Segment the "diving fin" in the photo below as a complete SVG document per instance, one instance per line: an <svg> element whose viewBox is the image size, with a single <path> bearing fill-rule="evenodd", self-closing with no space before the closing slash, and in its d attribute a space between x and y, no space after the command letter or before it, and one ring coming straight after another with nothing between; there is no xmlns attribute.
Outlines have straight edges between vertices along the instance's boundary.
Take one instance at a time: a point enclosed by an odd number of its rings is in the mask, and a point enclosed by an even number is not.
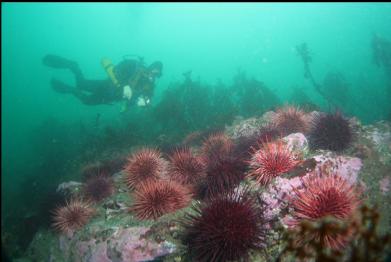
<svg viewBox="0 0 391 262"><path fill-rule="evenodd" d="M77 66L76 62L67 59L56 55L46 55L42 60L44 65L54 68L66 69L70 69L78 67Z"/></svg>
<svg viewBox="0 0 391 262"><path fill-rule="evenodd" d="M56 79L52 79L51 81L51 85L52 89L59 93L74 93L76 90L77 89L73 87L64 83L63 82Z"/></svg>

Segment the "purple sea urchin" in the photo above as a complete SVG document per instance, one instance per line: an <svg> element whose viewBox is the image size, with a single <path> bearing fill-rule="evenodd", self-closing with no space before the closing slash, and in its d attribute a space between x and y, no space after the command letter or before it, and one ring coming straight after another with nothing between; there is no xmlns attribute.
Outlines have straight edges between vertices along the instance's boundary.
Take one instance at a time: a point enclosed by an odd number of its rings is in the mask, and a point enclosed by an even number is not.
<svg viewBox="0 0 391 262"><path fill-rule="evenodd" d="M114 193L114 187L113 183L112 178L106 175L96 175L89 178L88 178L83 187L83 192L87 198L95 202L98 202Z"/></svg>
<svg viewBox="0 0 391 262"><path fill-rule="evenodd" d="M266 220L264 216L263 208L255 197L251 196L247 190L228 193L203 204L198 204L193 207L193 212L186 215L183 221L184 231L182 242L187 248L192 261L209 262L213 262L217 261L221 262L238 260L247 258L249 250L260 249L264 247L266 239Z"/></svg>
<svg viewBox="0 0 391 262"><path fill-rule="evenodd" d="M312 127L309 133L309 142L310 148L315 149L322 149L334 151L339 152L344 150L348 148L351 144L353 140L354 134L348 119L344 118L342 114L338 112L332 114L319 114L315 116L312 122Z"/></svg>
<svg viewBox="0 0 391 262"><path fill-rule="evenodd" d="M207 198L211 198L216 196L220 194L224 194L234 189L238 186L245 176L245 172L246 168L245 162L237 155L233 154L223 154L221 155L215 154L212 156L210 156L210 160L206 162L205 175L198 185L196 190L197 192L197 196L202 199Z"/></svg>

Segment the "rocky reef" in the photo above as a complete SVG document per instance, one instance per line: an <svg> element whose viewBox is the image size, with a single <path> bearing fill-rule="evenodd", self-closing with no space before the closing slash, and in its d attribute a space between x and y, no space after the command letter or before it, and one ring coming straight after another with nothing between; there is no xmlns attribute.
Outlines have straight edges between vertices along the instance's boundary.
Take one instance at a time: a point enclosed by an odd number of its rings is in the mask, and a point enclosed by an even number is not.
<svg viewBox="0 0 391 262"><path fill-rule="evenodd" d="M292 209L289 204L295 193L306 188L304 181L310 176L332 173L342 177L349 185L353 185L361 191L361 204L372 207L361 211L362 217L370 211L372 215L364 218L376 225L376 232L381 234L378 239L382 241L382 245L373 250L367 245L368 251L385 255L386 247L390 247L391 217L391 122L380 121L371 125L362 125L357 119L350 119L350 125L355 129L355 137L349 148L341 152L336 152L320 149L314 150L310 149L307 134L293 133L286 136L281 139L291 151L300 157L300 163L294 168L274 178L266 185L261 186L251 179L244 179L236 190L238 190L244 185L261 196L265 204L265 216L268 220L269 234L260 252L251 251L247 259L251 261L295 261L303 259L327 258L331 261L364 261L357 257L353 260L349 260L355 247L347 248L348 255L332 251L326 255L314 249L303 257L299 256L292 239L298 231L291 233L289 225ZM191 261L181 240L182 230L181 223L185 213L192 213L192 206L200 201L194 197L191 204L184 208L164 215L154 220L139 220L129 209L133 202L133 195L124 180L126 170L112 174L115 189L114 193L102 201L95 203L96 212L92 219L79 230L66 234L49 229L39 231L32 241L24 258L17 261L82 261L99 262L184 261ZM259 134L261 127L273 120L274 112L267 112L261 116L247 119L237 118L231 126L226 126L224 134L234 142L243 137L249 137ZM64 192L68 195L77 194L82 188L80 183L71 181L59 185L58 190ZM311 230L317 230L328 223L324 221L298 228L304 232ZM362 239L370 234L356 234L355 243L368 243ZM345 226L351 228L360 228L357 223L349 220ZM203 150L194 145L191 150L196 153ZM344 230L342 225L334 230ZM308 115L318 114L314 112Z"/></svg>

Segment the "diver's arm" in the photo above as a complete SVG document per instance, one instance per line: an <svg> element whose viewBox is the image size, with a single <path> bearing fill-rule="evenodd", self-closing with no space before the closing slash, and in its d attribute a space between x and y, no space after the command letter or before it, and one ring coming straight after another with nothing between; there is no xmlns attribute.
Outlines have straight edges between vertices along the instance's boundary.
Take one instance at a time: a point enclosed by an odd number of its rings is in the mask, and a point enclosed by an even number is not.
<svg viewBox="0 0 391 262"><path fill-rule="evenodd" d="M130 100L132 97L133 91L132 93L132 88L128 85L127 85L123 87L123 98L126 99Z"/></svg>
<svg viewBox="0 0 391 262"><path fill-rule="evenodd" d="M130 101L132 99L133 93L132 89L129 85L125 85L123 88L123 96L121 102L122 102L120 112L122 113L128 110Z"/></svg>

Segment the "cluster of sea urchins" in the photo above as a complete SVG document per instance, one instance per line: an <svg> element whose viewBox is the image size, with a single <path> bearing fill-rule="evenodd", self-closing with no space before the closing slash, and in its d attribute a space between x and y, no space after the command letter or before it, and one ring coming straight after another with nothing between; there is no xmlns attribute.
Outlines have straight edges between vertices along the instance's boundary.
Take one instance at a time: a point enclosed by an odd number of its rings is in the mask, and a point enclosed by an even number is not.
<svg viewBox="0 0 391 262"><path fill-rule="evenodd" d="M262 249L265 245L267 232L267 221L265 218L263 206L257 197L251 195L247 189L233 191L225 194L206 202L193 206L193 211L187 214L182 222L184 228L184 232L182 236L182 242L187 248L191 261L209 262L220 261L218 262L232 261L247 258L249 251Z"/></svg>
<svg viewBox="0 0 391 262"><path fill-rule="evenodd" d="M188 205L191 199L191 193L186 184L193 182L193 176L198 176L200 166L196 159L193 158L190 151L184 150L177 150L170 159L171 161L169 169L159 150L144 148L134 153L131 156L125 169L125 173L127 185L132 189L134 189L133 196L134 201L129 210L135 213L136 217L141 220L156 219L166 214L174 212ZM167 175L179 181L169 180ZM170 171L166 174L168 168Z"/></svg>
<svg viewBox="0 0 391 262"><path fill-rule="evenodd" d="M170 154L167 162L158 149L142 148L130 156L124 169L126 185L133 191L133 203L129 209L139 220L156 219L164 215L171 213L188 206L194 192L201 201L194 205L192 211L187 213L182 221L183 231L182 240L192 261L233 261L248 258L250 250L259 250L265 247L268 221L265 216L265 207L260 196L250 193L249 188L238 186L246 176L262 185L267 185L275 178L297 166L301 161L285 142L276 139L284 135L297 132L308 133L309 127L308 116L298 108L286 107L277 111L270 124L261 128L259 133L248 139L242 139L235 142L222 133L211 134L203 143L197 156L188 147L178 148ZM347 220L353 215L360 202L358 189L337 175L325 175L321 176L311 173L309 178L304 179L302 187L293 189L294 193L289 199L289 206L292 211L292 219L289 226L294 227L305 220L315 221L329 215L341 220ZM334 114L319 114L314 118L309 135L310 147L341 151L351 143L352 132L347 120L338 113ZM80 228L87 223L94 211L89 202L73 199L70 202L54 211L54 227L63 232L69 232ZM89 199L97 202L113 193L113 185L110 177L102 175L89 176L83 188L84 195ZM322 245L336 249L342 249L350 238L349 234L337 235L332 232L319 232L297 240L299 244L305 243L309 238L318 239Z"/></svg>

